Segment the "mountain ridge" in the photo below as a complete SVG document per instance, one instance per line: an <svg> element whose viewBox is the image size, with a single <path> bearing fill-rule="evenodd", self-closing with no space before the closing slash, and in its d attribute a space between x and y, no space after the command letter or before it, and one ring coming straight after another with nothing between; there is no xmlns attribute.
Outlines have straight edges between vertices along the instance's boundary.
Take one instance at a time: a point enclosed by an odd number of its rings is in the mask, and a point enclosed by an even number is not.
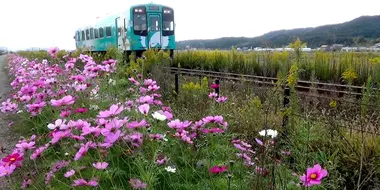
<svg viewBox="0 0 380 190"><path fill-rule="evenodd" d="M371 16L365 15L348 21L336 24L328 24L315 27L309 27L290 29L284 29L271 31L259 36L253 37L225 37L213 39L203 39L185 40L176 42L178 49L185 49L187 45L194 48L211 49L229 49L233 46L238 47L284 47L298 38L302 41L307 43L309 47L315 48L325 44L342 44L346 46L359 45L370 45L376 43L380 43L380 15Z"/></svg>

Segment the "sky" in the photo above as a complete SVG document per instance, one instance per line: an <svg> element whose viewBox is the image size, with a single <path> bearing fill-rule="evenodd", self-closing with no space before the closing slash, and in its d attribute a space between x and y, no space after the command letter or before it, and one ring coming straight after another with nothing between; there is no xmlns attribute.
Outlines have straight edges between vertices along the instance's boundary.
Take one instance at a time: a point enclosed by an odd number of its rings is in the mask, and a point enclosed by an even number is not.
<svg viewBox="0 0 380 190"><path fill-rule="evenodd" d="M380 0L320 0L316 1L304 0L235 0L231 1L225 0L110 0L75 0L3 0L1 4L0 17L0 45L13 50L34 47L47 48L55 46L61 49L75 49L74 33L76 29L100 16L110 13L116 13L127 9L132 5L152 2L170 6L175 10L176 33L176 40L203 39L210 39L222 37L255 37L274 30L308 27L315 27L320 25L342 23L364 15L379 15Z"/></svg>

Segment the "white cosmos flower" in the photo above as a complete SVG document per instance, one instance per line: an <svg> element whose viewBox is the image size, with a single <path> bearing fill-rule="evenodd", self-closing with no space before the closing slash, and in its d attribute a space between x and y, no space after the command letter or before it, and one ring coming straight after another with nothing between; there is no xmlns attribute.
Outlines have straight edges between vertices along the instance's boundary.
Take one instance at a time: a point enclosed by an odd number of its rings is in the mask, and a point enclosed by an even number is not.
<svg viewBox="0 0 380 190"><path fill-rule="evenodd" d="M109 79L108 84L112 84L114 87L116 85L116 81L112 79Z"/></svg>
<svg viewBox="0 0 380 190"><path fill-rule="evenodd" d="M60 128L62 130L67 128L67 125L65 124L66 120L64 119L65 120L59 119L57 119L54 124L50 123L49 123L47 127L52 130L57 129L55 128Z"/></svg>
<svg viewBox="0 0 380 190"><path fill-rule="evenodd" d="M171 166L168 166L164 169L169 172L174 173L176 172L176 168Z"/></svg>
<svg viewBox="0 0 380 190"><path fill-rule="evenodd" d="M258 133L262 136L266 136L265 135L272 137L270 138L275 138L278 134L279 133L275 130L270 129L266 130L263 130Z"/></svg>
<svg viewBox="0 0 380 190"><path fill-rule="evenodd" d="M156 111L157 112L155 112L152 114L153 118L154 118L158 120L163 121L167 119L166 116Z"/></svg>

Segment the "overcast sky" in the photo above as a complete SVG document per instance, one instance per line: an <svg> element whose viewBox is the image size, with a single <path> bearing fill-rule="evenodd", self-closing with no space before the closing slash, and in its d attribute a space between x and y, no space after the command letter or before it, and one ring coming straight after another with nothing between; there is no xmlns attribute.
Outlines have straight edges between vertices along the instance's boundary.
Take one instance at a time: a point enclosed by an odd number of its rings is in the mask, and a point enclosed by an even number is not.
<svg viewBox="0 0 380 190"><path fill-rule="evenodd" d="M321 25L339 23L351 20L362 15L380 15L380 0L320 0L316 1L304 0L235 0L231 1L225 0L156 0L152 1L138 0L78 0L74 1L62 0L1 0L0 21L0 46L6 46L12 49L20 49L32 47L45 47L57 46L62 49L75 49L75 43L73 37L76 28L97 17L109 13L118 12L128 8L132 5L151 2L163 4L173 7L175 11L176 33L176 40L199 39L209 39L221 37L239 36L254 37L274 30L307 27L313 27Z"/></svg>

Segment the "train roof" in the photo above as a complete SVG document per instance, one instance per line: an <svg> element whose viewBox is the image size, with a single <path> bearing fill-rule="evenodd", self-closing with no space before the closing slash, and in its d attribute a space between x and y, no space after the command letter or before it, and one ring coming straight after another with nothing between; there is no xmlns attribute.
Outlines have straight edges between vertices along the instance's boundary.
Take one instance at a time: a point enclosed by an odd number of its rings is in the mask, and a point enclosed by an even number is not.
<svg viewBox="0 0 380 190"><path fill-rule="evenodd" d="M147 4L138 4L130 6L131 7L123 11L116 13L109 14L101 16L96 18L89 22L93 22L82 25L82 27L77 28L76 31L87 29L94 27L99 27L104 26L107 24L114 22L114 21L119 15L123 13L128 12L133 8L141 6L163 6L168 8L173 9L172 7L161 4L149 3L145 3Z"/></svg>
<svg viewBox="0 0 380 190"><path fill-rule="evenodd" d="M162 6L173 9L172 7L166 5L153 3L147 3L143 4L137 4L130 7L131 8L142 6Z"/></svg>

